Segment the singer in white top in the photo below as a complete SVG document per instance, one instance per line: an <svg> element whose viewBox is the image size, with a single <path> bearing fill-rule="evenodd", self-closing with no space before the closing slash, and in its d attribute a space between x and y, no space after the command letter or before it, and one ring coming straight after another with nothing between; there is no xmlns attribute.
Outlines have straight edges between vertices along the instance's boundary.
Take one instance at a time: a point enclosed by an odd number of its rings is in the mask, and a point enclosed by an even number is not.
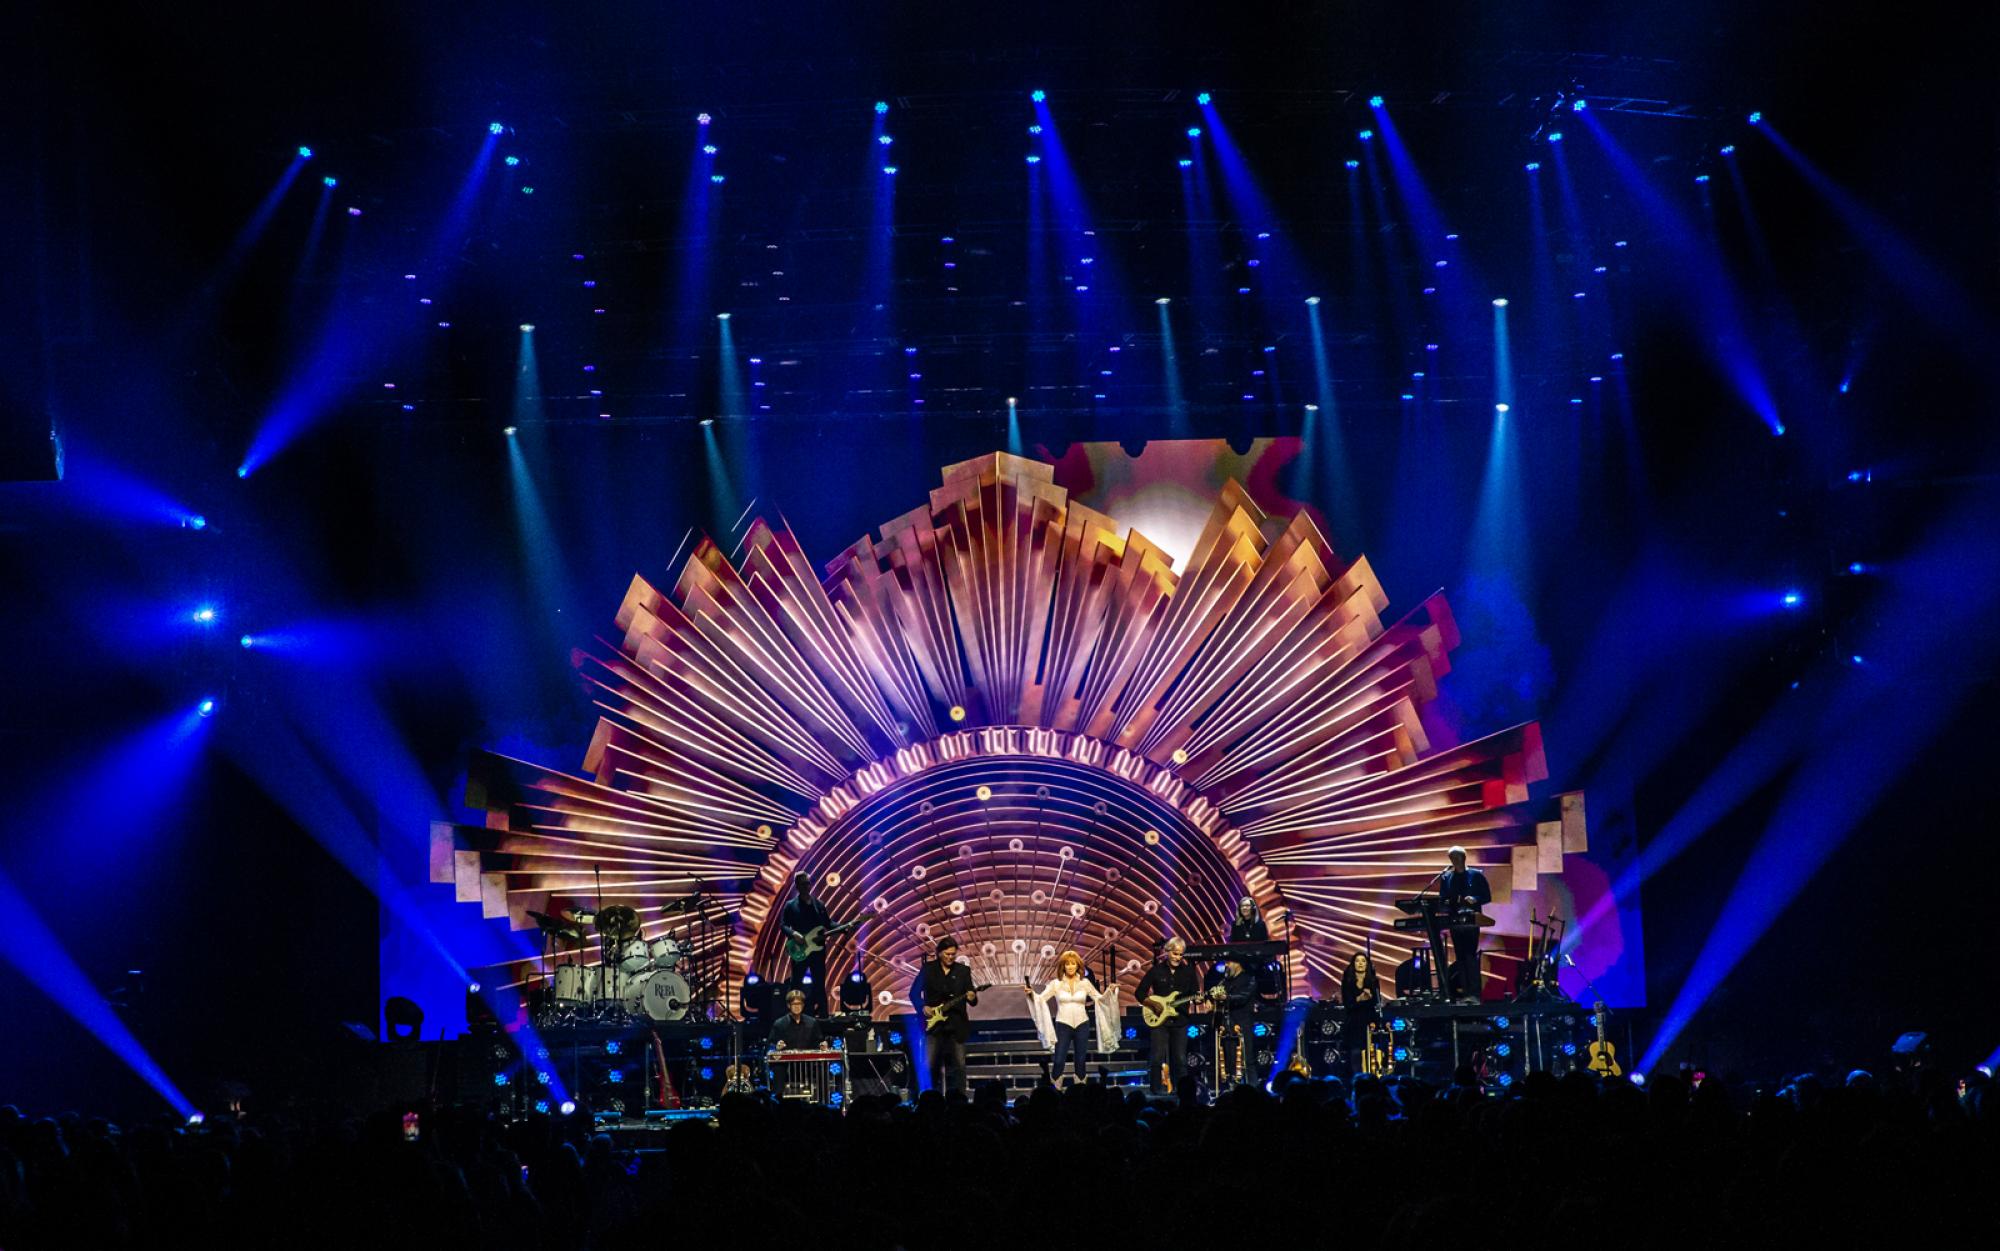
<svg viewBox="0 0 2000 1251"><path fill-rule="evenodd" d="M1053 1022L1054 1056L1051 1068L1051 1080L1060 1080L1067 1055L1073 1051L1075 1078L1082 1081L1085 1077L1086 1051L1082 1031L1091 1016L1086 1005L1099 1001L1102 997L1097 987L1083 976L1082 959L1075 950L1066 950L1057 957L1057 975L1040 993L1024 982L1032 1006L1044 1005L1053 998L1056 1005Z"/></svg>

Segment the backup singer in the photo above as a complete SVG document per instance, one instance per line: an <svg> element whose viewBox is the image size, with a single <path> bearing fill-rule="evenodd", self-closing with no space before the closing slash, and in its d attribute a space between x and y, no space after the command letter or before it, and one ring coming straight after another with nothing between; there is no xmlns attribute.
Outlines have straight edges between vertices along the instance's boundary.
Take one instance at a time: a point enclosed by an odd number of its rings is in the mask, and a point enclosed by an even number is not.
<svg viewBox="0 0 2000 1251"><path fill-rule="evenodd" d="M1220 1089L1225 1080L1233 1083L1240 1071L1245 1082L1261 1083L1262 1075L1255 1064L1254 1031L1254 1005L1256 997L1256 978L1237 958L1226 960L1223 979L1210 992L1218 1007L1214 1025L1223 1032L1225 1073L1217 1075L1216 1089Z"/></svg>
<svg viewBox="0 0 2000 1251"><path fill-rule="evenodd" d="M811 1049L823 1043L823 1032L818 1017L805 1015L806 997L802 990L795 988L786 993L787 1013L774 1023L769 1035L769 1043L774 1049L789 1050Z"/></svg>
<svg viewBox="0 0 2000 1251"><path fill-rule="evenodd" d="M1261 943L1269 941L1269 929L1264 919L1258 911L1252 896L1240 897L1227 941L1233 943L1256 942ZM1279 971L1276 964L1261 962L1255 972L1258 994L1275 997L1279 992Z"/></svg>
<svg viewBox="0 0 2000 1251"><path fill-rule="evenodd" d="M1450 867L1442 876L1439 892L1440 899L1451 911L1479 912L1492 901L1491 890L1483 871L1467 866L1467 853L1462 846L1452 846L1448 852ZM1465 1001L1477 1003L1481 1000L1483 989L1478 951L1480 926L1452 925L1450 932L1455 960L1454 970L1455 992Z"/></svg>
<svg viewBox="0 0 2000 1251"><path fill-rule="evenodd" d="M1266 942L1269 938L1268 926L1256 908L1254 899L1248 895L1240 898L1230 932L1228 941L1232 943L1249 942Z"/></svg>
<svg viewBox="0 0 2000 1251"><path fill-rule="evenodd" d="M808 872L800 871L794 874L794 892L783 907L780 918L782 932L787 939L800 938L817 927L831 926L831 918L825 907L812 894L812 878ZM827 1011L826 978L826 952L823 948L803 961L792 963L790 972L793 985L804 990L808 1007L816 1016Z"/></svg>
<svg viewBox="0 0 2000 1251"><path fill-rule="evenodd" d="M956 999L937 1028L926 1033L927 1063L931 1088L961 1094L966 1090L966 1045L971 1035L969 1008L979 1002L969 967L956 963L959 945L956 939L947 935L937 942L936 958L923 964L916 988L919 1007L941 1006Z"/></svg>
<svg viewBox="0 0 2000 1251"><path fill-rule="evenodd" d="M1185 1015L1178 1015L1150 1028L1150 1084L1154 1093L1161 1094L1177 1088L1186 1076L1187 1042ZM1135 995L1142 1003L1149 997L1179 997L1185 1001L1198 997L1199 987L1194 967L1185 961L1185 942L1177 937L1167 939L1162 957L1139 984Z"/></svg>
<svg viewBox="0 0 2000 1251"><path fill-rule="evenodd" d="M1066 950L1057 957L1057 974L1040 993L1026 987L1030 997L1045 1003L1053 999L1056 1005L1053 1021L1054 1043L1053 1058L1050 1072L1052 1081L1060 1081L1066 1056L1073 1051L1074 1076L1079 1082L1086 1078L1086 1050L1083 1031L1089 1018L1088 1005L1102 998L1101 993L1084 975L1082 958L1075 950Z"/></svg>
<svg viewBox="0 0 2000 1251"><path fill-rule="evenodd" d="M1379 976L1368 953L1356 950L1343 974L1340 994L1345 1013L1344 1032L1350 1064L1350 1073L1362 1072L1362 1055L1367 1045L1368 1027L1378 1021L1381 998Z"/></svg>

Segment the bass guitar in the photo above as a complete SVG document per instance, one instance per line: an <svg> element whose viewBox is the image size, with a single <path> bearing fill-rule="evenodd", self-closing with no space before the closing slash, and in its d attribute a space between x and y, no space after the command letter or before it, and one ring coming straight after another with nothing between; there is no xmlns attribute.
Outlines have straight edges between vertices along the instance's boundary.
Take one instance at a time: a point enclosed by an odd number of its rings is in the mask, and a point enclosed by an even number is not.
<svg viewBox="0 0 2000 1251"><path fill-rule="evenodd" d="M948 1013L962 1003L981 992L992 988L992 984L976 984L971 990L951 997L936 1006L927 1007L925 1014L925 1028L927 1033L933 1031L944 1022Z"/></svg>
<svg viewBox="0 0 2000 1251"><path fill-rule="evenodd" d="M785 942L786 955L793 964L803 963L815 954L825 949L826 940L840 933L853 929L875 917L875 912L869 910L852 920L833 925L819 926L795 935L787 935Z"/></svg>
<svg viewBox="0 0 2000 1251"><path fill-rule="evenodd" d="M1593 1004L1597 1038L1588 1047L1588 1071L1604 1076L1622 1076L1622 1069L1617 1060L1615 1046L1606 1038L1606 1025L1608 1018L1608 1010L1602 1001Z"/></svg>
<svg viewBox="0 0 2000 1251"><path fill-rule="evenodd" d="M1179 1014L1180 1007L1203 997L1201 991L1191 994L1159 995L1149 996L1140 1004L1142 1018L1148 1027L1156 1027Z"/></svg>

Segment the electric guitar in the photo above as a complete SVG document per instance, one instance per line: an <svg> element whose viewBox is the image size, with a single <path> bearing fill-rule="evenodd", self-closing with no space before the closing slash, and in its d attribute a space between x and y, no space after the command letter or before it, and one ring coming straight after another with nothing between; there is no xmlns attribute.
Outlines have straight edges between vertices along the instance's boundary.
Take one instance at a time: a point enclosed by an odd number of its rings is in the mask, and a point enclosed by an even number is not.
<svg viewBox="0 0 2000 1251"><path fill-rule="evenodd" d="M939 1004L926 1009L925 1018L925 1028L927 1033L933 1031L944 1022L948 1013L963 1002L979 993L992 988L992 984L976 984L971 990L955 995Z"/></svg>
<svg viewBox="0 0 2000 1251"><path fill-rule="evenodd" d="M1169 996L1148 996L1141 1004L1142 1019L1148 1027L1156 1027L1179 1014L1180 1007L1203 997L1202 991L1189 994L1177 994Z"/></svg>
<svg viewBox="0 0 2000 1251"><path fill-rule="evenodd" d="M850 921L828 926L818 926L795 935L787 935L785 942L786 955L791 963L798 964L805 962L813 955L825 949L826 940L840 933L850 930L875 917L876 912L868 911Z"/></svg>
<svg viewBox="0 0 2000 1251"><path fill-rule="evenodd" d="M1600 1001L1593 1005L1598 1039L1588 1046L1588 1070L1603 1076L1622 1076L1622 1069L1616 1058L1616 1048L1606 1039L1606 1023L1609 1015L1605 1004Z"/></svg>

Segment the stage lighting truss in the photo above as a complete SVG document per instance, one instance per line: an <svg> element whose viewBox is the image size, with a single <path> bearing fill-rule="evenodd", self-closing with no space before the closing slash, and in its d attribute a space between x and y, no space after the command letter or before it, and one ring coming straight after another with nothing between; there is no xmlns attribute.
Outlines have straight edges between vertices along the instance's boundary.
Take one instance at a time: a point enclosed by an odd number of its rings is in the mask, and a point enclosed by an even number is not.
<svg viewBox="0 0 2000 1251"><path fill-rule="evenodd" d="M616 615L612 645L577 660L602 713L579 775L488 752L472 760L466 798L486 822L433 826L431 875L488 915L525 929L529 912L595 907L599 865L604 900L638 907L647 941L668 934L739 969L783 976L775 914L794 869L815 871L834 916L877 915L829 943L828 962L900 997L936 935L954 933L981 981L1040 984L1067 948L1133 988L1154 945L1173 931L1201 939L1227 932L1237 897L1248 893L1284 940L1296 992L1333 995L1350 953L1372 942L1377 963L1404 960L1419 939L1394 927L1396 898L1417 894L1456 842L1487 872L1495 899L1488 975L1511 978L1529 902L1586 843L1580 794L1535 803L1528 787L1546 776L1539 727L1528 722L1466 743L1434 743L1418 709L1435 695L1459 635L1442 594L1395 620L1366 557L1341 558L1306 511L1274 517L1228 480L1181 567L1149 538L1071 500L1048 463L995 453L944 469L942 489L816 570L790 530L753 520L737 557L704 539L667 589L635 576ZM535 969L522 960L482 978L518 987ZM709 914L658 911L700 888Z"/></svg>

